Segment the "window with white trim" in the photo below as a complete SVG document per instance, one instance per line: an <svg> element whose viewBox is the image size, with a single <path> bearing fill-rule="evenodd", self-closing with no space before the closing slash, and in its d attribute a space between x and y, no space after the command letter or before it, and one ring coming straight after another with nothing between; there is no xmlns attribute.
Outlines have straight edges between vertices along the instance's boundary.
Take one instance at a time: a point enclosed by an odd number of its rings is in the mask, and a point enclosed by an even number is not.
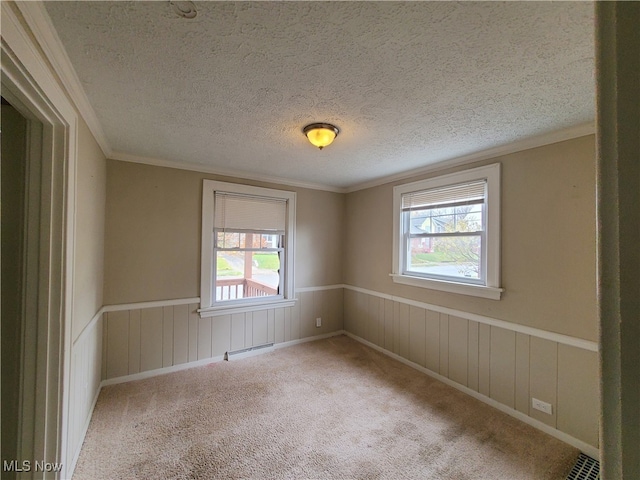
<svg viewBox="0 0 640 480"><path fill-rule="evenodd" d="M392 277L395 282L421 287L494 299L499 299L502 290L500 284L500 164L494 164L451 174L394 187L394 244Z"/></svg>
<svg viewBox="0 0 640 480"><path fill-rule="evenodd" d="M201 304L200 315L205 316L236 311L248 311L270 306L286 306L293 303L293 256L295 228L295 192L286 191L208 180L203 181L203 190Z"/></svg>

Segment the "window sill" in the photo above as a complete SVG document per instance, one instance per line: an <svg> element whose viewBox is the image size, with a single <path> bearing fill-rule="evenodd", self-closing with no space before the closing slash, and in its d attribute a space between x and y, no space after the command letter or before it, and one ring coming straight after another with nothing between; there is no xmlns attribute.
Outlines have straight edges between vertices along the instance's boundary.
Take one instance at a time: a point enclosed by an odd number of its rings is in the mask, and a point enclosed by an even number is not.
<svg viewBox="0 0 640 480"><path fill-rule="evenodd" d="M504 289L496 287L492 287L481 285L467 284L444 281L396 274L390 274L394 282L406 285L466 295L473 296L495 300L499 300Z"/></svg>
<svg viewBox="0 0 640 480"><path fill-rule="evenodd" d="M295 306L296 299L277 299L279 300L268 301L257 303L253 302L249 303L208 307L201 307L198 311L200 318L219 316L230 314L241 313L264 310L274 308L283 308Z"/></svg>

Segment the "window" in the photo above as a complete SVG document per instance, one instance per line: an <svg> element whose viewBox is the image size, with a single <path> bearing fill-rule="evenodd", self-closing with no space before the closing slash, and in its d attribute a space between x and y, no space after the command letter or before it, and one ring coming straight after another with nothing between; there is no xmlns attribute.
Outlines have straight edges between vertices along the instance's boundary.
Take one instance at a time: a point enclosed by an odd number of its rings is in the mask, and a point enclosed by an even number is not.
<svg viewBox="0 0 640 480"><path fill-rule="evenodd" d="M494 299L499 299L502 290L499 286L500 180L500 164L483 167L394 187L394 244L392 277L395 282L421 287Z"/></svg>
<svg viewBox="0 0 640 480"><path fill-rule="evenodd" d="M204 316L242 310L249 311L264 308L265 304L271 305L286 306L293 304L293 253L295 229L295 204L296 194L292 192L214 181L204 179L203 190L201 306L200 315Z"/></svg>

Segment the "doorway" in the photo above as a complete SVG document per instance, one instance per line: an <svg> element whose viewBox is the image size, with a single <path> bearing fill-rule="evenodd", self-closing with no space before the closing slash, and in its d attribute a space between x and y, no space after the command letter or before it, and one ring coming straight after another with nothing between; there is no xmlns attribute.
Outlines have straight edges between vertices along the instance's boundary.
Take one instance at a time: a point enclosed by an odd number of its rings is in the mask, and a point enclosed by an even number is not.
<svg viewBox="0 0 640 480"><path fill-rule="evenodd" d="M1 347L1 401L2 479L27 478L65 478L66 434L70 356L69 343L71 314L72 264L69 260L73 245L73 223L69 221L69 135L71 130L64 117L41 92L36 91L29 79L3 48L2 55L2 110L1 125L2 155L0 159L1 199L1 259L2 302L0 307Z"/></svg>
<svg viewBox="0 0 640 480"><path fill-rule="evenodd" d="M25 294L24 289L24 265L26 165L27 120L7 101L1 97L1 170L0 174L1 184L1 225L0 229L1 243L1 305L0 310L1 362L2 466L2 480L15 478L17 468L6 468L7 462L21 461L19 453L21 446L20 437L22 413L21 404L23 349L23 321Z"/></svg>

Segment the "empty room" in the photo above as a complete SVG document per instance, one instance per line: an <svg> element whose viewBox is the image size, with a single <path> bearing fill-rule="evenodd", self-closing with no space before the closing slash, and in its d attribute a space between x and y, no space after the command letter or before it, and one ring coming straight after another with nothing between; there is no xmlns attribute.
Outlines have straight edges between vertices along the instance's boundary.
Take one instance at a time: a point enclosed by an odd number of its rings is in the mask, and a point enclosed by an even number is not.
<svg viewBox="0 0 640 480"><path fill-rule="evenodd" d="M639 4L576 2L73 1L45 2L2 1L2 479L237 478L633 479L638 472L638 364L637 244L638 103L632 72L637 66Z"/></svg>

